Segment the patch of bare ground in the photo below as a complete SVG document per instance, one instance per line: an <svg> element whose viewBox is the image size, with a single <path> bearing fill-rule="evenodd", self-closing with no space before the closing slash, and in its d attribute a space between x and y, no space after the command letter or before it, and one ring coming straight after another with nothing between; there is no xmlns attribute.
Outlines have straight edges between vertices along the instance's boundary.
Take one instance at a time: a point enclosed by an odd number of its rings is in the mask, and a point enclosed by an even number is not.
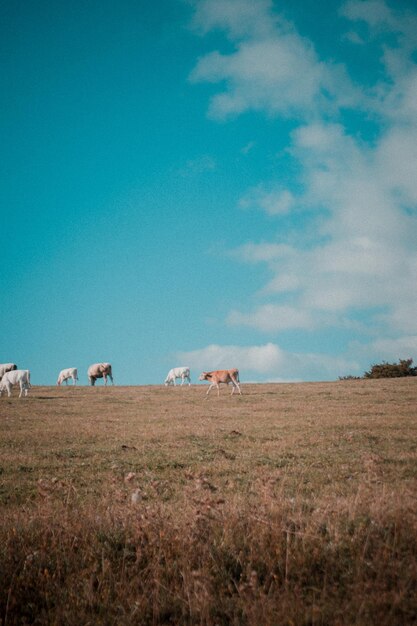
<svg viewBox="0 0 417 626"><path fill-rule="evenodd" d="M66 388L34 387L26 399L0 397L0 503L2 514L0 530L0 624L189 624L216 625L411 624L417 622L417 436L417 379L411 379L343 381L331 383L242 385L243 397L230 396L225 389L205 400L206 387L86 387Z"/></svg>

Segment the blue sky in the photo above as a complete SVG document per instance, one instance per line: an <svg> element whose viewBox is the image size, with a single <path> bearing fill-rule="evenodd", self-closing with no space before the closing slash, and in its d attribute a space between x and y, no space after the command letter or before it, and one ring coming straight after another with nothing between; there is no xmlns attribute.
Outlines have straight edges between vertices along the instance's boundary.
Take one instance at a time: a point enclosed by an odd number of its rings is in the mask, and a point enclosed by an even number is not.
<svg viewBox="0 0 417 626"><path fill-rule="evenodd" d="M238 366L243 381L333 380L346 374L360 375L374 362L417 356L416 242L417 174L417 9L413 1L358 0L317 2L310 0L195 0L52 2L5 1L1 9L1 62L0 168L2 224L0 231L1 260L0 359L31 370L34 384L53 384L61 368L77 367L83 384L89 363L110 360L118 384L158 384L171 366L190 365L194 382L201 370Z"/></svg>

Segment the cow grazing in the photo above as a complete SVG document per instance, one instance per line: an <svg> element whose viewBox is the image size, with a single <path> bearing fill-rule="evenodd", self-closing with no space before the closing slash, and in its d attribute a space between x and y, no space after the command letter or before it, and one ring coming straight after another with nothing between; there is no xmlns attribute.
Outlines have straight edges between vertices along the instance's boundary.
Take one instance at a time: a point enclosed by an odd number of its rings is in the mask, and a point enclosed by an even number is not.
<svg viewBox="0 0 417 626"><path fill-rule="evenodd" d="M191 386L190 371L189 367L177 367L171 369L168 374L165 380L165 385L168 386L172 384L176 387L176 379L181 379L181 387L184 383L186 379Z"/></svg>
<svg viewBox="0 0 417 626"><path fill-rule="evenodd" d="M231 369L229 370L219 370L208 372L204 372L200 375L199 380L206 380L211 383L207 392L207 396L212 388L216 385L218 392L218 397L220 392L220 388L219 386L221 383L226 384L232 383L232 396L236 388L241 396L241 392L239 384L239 373L238 369Z"/></svg>
<svg viewBox="0 0 417 626"><path fill-rule="evenodd" d="M112 368L111 363L97 363L92 365L88 369L88 376L91 386L94 386L97 379L104 378L104 384L107 385L107 377L109 377L113 385Z"/></svg>
<svg viewBox="0 0 417 626"><path fill-rule="evenodd" d="M67 386L68 384L68 380L71 379L73 380L73 384L75 385L78 378L77 368L68 368L63 370L59 373L59 374L57 382L57 385L61 385L65 380L66 384Z"/></svg>
<svg viewBox="0 0 417 626"><path fill-rule="evenodd" d="M0 364L0 380L1 380L6 372L10 371L17 370L17 365L13 363L8 363L6 364Z"/></svg>
<svg viewBox="0 0 417 626"><path fill-rule="evenodd" d="M0 383L0 397L3 391L7 391L8 396L11 397L11 390L13 385L19 384L20 390L19 399L22 395L23 391L25 392L25 396L27 396L28 389L31 387L30 380L30 370L16 370L18 369L9 371L4 374Z"/></svg>

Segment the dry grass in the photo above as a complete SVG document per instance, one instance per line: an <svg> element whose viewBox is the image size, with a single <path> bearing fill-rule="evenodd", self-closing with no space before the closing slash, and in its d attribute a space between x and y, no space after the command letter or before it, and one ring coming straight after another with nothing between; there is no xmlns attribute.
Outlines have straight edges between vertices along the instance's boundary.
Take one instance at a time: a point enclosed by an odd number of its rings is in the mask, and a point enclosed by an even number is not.
<svg viewBox="0 0 417 626"><path fill-rule="evenodd" d="M243 385L243 397L230 397L225 390L205 400L205 387L33 388L28 399L0 398L0 500L2 515L0 543L0 624L191 624L217 625L417 624L417 505L417 423L416 418L417 378L286 385Z"/></svg>

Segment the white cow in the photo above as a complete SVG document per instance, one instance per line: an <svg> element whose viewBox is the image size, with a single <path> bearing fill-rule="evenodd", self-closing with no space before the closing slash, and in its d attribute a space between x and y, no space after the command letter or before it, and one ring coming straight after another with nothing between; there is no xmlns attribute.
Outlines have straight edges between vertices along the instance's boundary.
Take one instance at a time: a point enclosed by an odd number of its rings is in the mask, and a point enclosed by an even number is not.
<svg viewBox="0 0 417 626"><path fill-rule="evenodd" d="M31 387L30 380L30 370L13 370L5 373L0 383L0 397L3 391L7 391L9 398L11 395L11 389L14 384L19 384L20 388L20 392L19 397L23 396L22 395L23 391L25 391L25 396L27 396L28 389Z"/></svg>
<svg viewBox="0 0 417 626"><path fill-rule="evenodd" d="M68 368L63 370L59 373L59 374L57 382L57 385L61 385L65 380L66 384L67 386L68 384L68 380L71 379L73 380L73 384L75 385L78 378L77 368Z"/></svg>
<svg viewBox="0 0 417 626"><path fill-rule="evenodd" d="M169 371L165 381L166 386L172 384L176 387L176 378L181 379L181 386L184 384L185 380L188 380L188 384L191 385L190 372L189 367L177 367L173 368Z"/></svg>
<svg viewBox="0 0 417 626"><path fill-rule="evenodd" d="M8 363L6 364L0 364L0 380L1 380L5 373L9 371L17 370L17 365L13 363Z"/></svg>
<svg viewBox="0 0 417 626"><path fill-rule="evenodd" d="M112 368L111 363L97 363L92 365L88 369L88 376L90 383L90 385L94 386L97 379L104 378L104 384L107 385L107 377L109 377L113 385Z"/></svg>

